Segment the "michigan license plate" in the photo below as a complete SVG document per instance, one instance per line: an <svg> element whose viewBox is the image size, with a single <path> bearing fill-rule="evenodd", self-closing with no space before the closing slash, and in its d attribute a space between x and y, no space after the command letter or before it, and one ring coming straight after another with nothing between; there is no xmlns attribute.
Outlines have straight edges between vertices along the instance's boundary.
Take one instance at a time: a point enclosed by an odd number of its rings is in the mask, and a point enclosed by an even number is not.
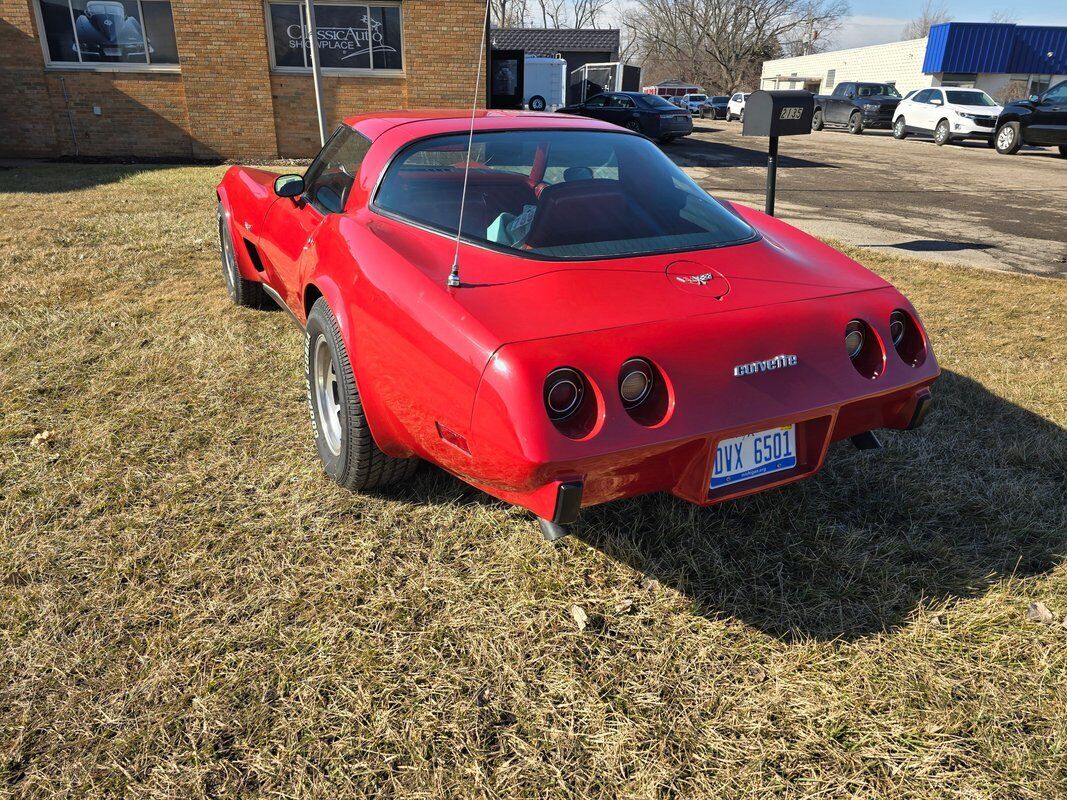
<svg viewBox="0 0 1067 800"><path fill-rule="evenodd" d="M795 434L795 425L789 425L721 441L717 446L710 488L714 489L742 482L765 475L790 469L797 465Z"/></svg>

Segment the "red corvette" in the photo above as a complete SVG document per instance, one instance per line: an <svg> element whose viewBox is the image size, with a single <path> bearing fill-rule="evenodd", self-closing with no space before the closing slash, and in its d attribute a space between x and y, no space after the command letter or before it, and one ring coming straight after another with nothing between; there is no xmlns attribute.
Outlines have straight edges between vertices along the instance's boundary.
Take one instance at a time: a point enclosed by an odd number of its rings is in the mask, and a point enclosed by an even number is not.
<svg viewBox="0 0 1067 800"><path fill-rule="evenodd" d="M260 306L268 297L287 310L305 331L306 392L319 454L330 477L353 491L407 478L424 458L488 493L534 512L547 539L564 534L583 506L663 490L697 504L711 504L799 480L819 470L831 441L850 438L860 447L877 447L874 428L915 429L926 415L939 369L915 309L894 287L831 247L751 208L711 198L646 138L603 122L559 115L483 111L474 122L463 112L410 112L353 117L341 125L302 177L234 166L217 187L223 271L231 296L239 305Z"/></svg>

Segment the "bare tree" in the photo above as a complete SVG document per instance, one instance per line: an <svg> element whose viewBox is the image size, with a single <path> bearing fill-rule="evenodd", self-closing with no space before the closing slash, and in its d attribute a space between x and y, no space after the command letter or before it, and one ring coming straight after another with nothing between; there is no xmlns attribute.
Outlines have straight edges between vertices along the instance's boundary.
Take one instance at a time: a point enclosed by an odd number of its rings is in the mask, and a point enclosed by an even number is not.
<svg viewBox="0 0 1067 800"><path fill-rule="evenodd" d="M734 0L636 0L635 7L625 16L624 27L637 43L636 48L646 67L646 79L672 77L698 84L710 91L729 93L741 88L755 88L763 61L781 56L787 51L814 52L817 43L837 28L848 11L847 0L745 0L739 3Z"/></svg>
<svg viewBox="0 0 1067 800"><path fill-rule="evenodd" d="M567 0L538 0L538 6L540 13L542 27L547 28L559 28L566 27L569 19L569 12Z"/></svg>
<svg viewBox="0 0 1067 800"><path fill-rule="evenodd" d="M921 38L927 36L931 27L937 24L951 21L952 18L943 0L925 0L918 16L908 22L902 31L901 40L907 40Z"/></svg>
<svg viewBox="0 0 1067 800"><path fill-rule="evenodd" d="M571 0L574 24L574 28L598 28L605 8L611 4L610 0Z"/></svg>
<svg viewBox="0 0 1067 800"><path fill-rule="evenodd" d="M1017 23L1020 18L1018 12L1014 9L1008 9L1004 10L998 10L991 13L990 18L990 22L997 23Z"/></svg>
<svg viewBox="0 0 1067 800"><path fill-rule="evenodd" d="M497 27L522 27L527 24L529 17L529 12L527 0L490 0L490 15L491 23Z"/></svg>

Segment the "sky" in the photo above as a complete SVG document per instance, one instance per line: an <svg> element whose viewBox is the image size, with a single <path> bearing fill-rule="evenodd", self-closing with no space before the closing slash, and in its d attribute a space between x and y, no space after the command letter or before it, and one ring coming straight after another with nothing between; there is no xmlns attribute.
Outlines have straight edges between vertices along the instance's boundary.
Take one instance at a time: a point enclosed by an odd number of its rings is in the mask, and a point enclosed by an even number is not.
<svg viewBox="0 0 1067 800"><path fill-rule="evenodd" d="M833 40L833 50L888 42L898 40L902 29L908 20L918 15L923 5L922 0L899 0L891 5L882 0L850 0L851 14ZM1063 0L1029 0L1014 6L1017 24L1048 25L1067 25L1067 2ZM949 0L945 4L953 18L958 21L977 22L989 21L993 13L1005 9L1004 3L991 0ZM886 14L887 8L892 8L892 14Z"/></svg>
<svg viewBox="0 0 1067 800"><path fill-rule="evenodd" d="M835 50L884 43L899 40L902 29L907 22L918 15L923 5L923 0L850 0L851 13L829 47ZM1023 0L1014 6L1007 5L1001 0L945 0L945 4L954 20L968 22L988 22L995 11L1012 10L1018 24L1067 26L1067 0ZM616 0L609 12L627 6L627 0Z"/></svg>

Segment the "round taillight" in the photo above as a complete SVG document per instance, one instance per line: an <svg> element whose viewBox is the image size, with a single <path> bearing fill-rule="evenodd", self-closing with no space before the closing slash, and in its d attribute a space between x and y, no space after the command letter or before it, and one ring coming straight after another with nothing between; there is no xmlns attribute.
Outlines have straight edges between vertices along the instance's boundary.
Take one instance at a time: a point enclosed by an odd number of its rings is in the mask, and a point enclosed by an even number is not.
<svg viewBox="0 0 1067 800"><path fill-rule="evenodd" d="M643 403L651 394L654 384L654 372L652 366L645 360L641 358L634 358L625 362L620 370L619 383L619 391L623 404L626 408L631 409Z"/></svg>
<svg viewBox="0 0 1067 800"><path fill-rule="evenodd" d="M845 332L845 345L847 354L850 359L855 360L863 351L866 338L866 324L859 320L853 320L848 323Z"/></svg>
<svg viewBox="0 0 1067 800"><path fill-rule="evenodd" d="M905 312L899 309L892 312L890 316L890 332L892 341L895 347L899 347L905 336L909 322L910 322Z"/></svg>
<svg viewBox="0 0 1067 800"><path fill-rule="evenodd" d="M571 368L560 368L549 374L544 385L544 401L549 417L555 421L564 420L576 412L581 405L585 390L585 382L580 373Z"/></svg>
<svg viewBox="0 0 1067 800"><path fill-rule="evenodd" d="M925 337L918 325L909 313L901 309L895 309L890 316L890 333L894 347L901 359L907 364L914 367L918 366L925 360L926 348Z"/></svg>

